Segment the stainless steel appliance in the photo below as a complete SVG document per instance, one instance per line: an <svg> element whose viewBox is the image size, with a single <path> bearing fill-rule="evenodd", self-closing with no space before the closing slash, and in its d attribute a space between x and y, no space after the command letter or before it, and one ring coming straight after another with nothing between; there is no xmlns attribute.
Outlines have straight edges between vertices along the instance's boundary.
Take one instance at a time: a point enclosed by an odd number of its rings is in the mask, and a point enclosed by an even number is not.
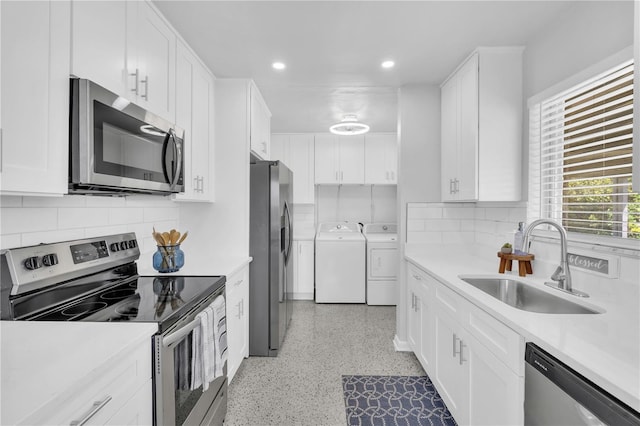
<svg viewBox="0 0 640 426"><path fill-rule="evenodd" d="M183 191L184 155L184 131L165 120L88 80L73 78L71 82L69 187L70 193L100 193L115 194L138 193L174 193Z"/></svg>
<svg viewBox="0 0 640 426"><path fill-rule="evenodd" d="M0 258L0 287L1 319L30 321L147 322L158 323L158 333L151 339L149 356L153 356L154 422L158 425L191 425L208 424L221 425L226 414L227 384L225 363L223 376L215 379L204 392L203 385L190 390L188 368L180 369L180 365L190 362L193 332L197 324L196 315L208 306L218 295L224 295L226 278L222 276L168 276L146 277L138 275L135 261L140 255L135 233L115 235L5 250Z"/></svg>
<svg viewBox="0 0 640 426"><path fill-rule="evenodd" d="M250 165L250 255L253 259L250 265L250 291L249 304L250 308L249 323L249 354L261 356L277 356L283 342L292 314L291 296L293 291L293 268L291 260L291 252L293 233L291 202L293 191L293 174L282 162L256 161Z"/></svg>
<svg viewBox="0 0 640 426"><path fill-rule="evenodd" d="M623 426L640 425L640 414L619 400L537 346L532 343L527 343L525 355L525 425L588 425L593 426L602 425Z"/></svg>

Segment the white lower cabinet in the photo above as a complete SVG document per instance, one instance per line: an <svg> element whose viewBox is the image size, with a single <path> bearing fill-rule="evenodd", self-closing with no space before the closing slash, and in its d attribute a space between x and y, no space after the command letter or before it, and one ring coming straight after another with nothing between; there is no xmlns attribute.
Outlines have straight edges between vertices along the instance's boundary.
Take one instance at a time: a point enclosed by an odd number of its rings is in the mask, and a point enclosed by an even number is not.
<svg viewBox="0 0 640 426"><path fill-rule="evenodd" d="M408 324L409 328L409 342L416 356L425 370L426 371L430 370L433 357L433 329L432 322L433 318L432 309L432 285L420 271L411 265L409 265L407 271L407 275L409 283L409 305L411 309L409 312Z"/></svg>
<svg viewBox="0 0 640 426"><path fill-rule="evenodd" d="M43 407L24 420L19 424L76 424L99 425L148 425L153 423L152 400L152 370L151 339L144 341L123 356L113 359L106 365L98 367L90 377L85 377L78 386L66 390Z"/></svg>
<svg viewBox="0 0 640 426"><path fill-rule="evenodd" d="M524 418L523 406L524 400L524 339L514 331L411 263L407 263L408 299L408 339L410 345L458 424L481 425L512 425L523 424Z"/></svg>
<svg viewBox="0 0 640 426"><path fill-rule="evenodd" d="M294 278L293 287L293 299L298 300L314 300L314 240L294 240L293 247L293 274Z"/></svg>
<svg viewBox="0 0 640 426"><path fill-rule="evenodd" d="M228 277L226 285L227 332L228 344L227 375L230 384L242 362L244 358L248 357L249 341L249 280L248 265L238 272Z"/></svg>

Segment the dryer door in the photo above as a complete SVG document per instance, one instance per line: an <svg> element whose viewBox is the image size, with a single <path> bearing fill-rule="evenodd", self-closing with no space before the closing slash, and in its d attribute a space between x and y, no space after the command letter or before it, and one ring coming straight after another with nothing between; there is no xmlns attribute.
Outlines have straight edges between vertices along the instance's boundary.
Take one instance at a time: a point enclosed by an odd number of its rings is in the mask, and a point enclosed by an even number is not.
<svg viewBox="0 0 640 426"><path fill-rule="evenodd" d="M397 275L399 263L397 248L374 248L376 247L370 249L369 258L369 279L395 279Z"/></svg>

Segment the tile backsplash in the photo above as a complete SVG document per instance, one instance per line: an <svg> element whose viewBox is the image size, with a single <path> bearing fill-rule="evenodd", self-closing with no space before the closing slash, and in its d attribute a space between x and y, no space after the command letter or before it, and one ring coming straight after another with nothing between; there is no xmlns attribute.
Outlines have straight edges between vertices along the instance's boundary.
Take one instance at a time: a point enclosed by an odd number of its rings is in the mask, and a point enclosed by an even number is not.
<svg viewBox="0 0 640 426"><path fill-rule="evenodd" d="M497 247L506 242L513 243L514 233L517 228L518 222L526 221L526 203L518 203L500 204L488 206L480 206L470 203L453 204L437 203L408 203L407 210L407 243L421 243L452 244L477 243Z"/></svg>
<svg viewBox="0 0 640 426"><path fill-rule="evenodd" d="M167 230L178 227L179 219L179 205L165 197L142 195L138 196L116 197L71 195L61 197L1 196L0 201L0 249L113 234L124 232L135 232L143 254L155 251L155 243L151 236L153 225L158 230Z"/></svg>
<svg viewBox="0 0 640 426"><path fill-rule="evenodd" d="M527 222L527 207L525 202L519 203L463 203L459 204L431 203L407 203L407 219L406 242L417 244L472 244L490 247L496 251L506 242L513 243L515 231L519 222ZM571 270L588 285L600 283L604 280L617 280L634 283L637 291L640 286L640 243L637 249L606 248L594 242L583 242L569 241L569 253L587 258L606 259L611 271L606 276L575 266ZM541 237L535 237L531 248L536 257L536 265L534 273L549 277L557 266L560 255L558 240Z"/></svg>

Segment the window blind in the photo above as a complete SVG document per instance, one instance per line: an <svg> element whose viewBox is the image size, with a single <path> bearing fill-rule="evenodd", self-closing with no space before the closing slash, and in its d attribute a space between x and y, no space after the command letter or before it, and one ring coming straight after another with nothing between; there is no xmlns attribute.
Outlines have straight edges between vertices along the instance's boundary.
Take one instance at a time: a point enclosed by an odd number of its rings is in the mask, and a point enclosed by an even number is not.
<svg viewBox="0 0 640 426"><path fill-rule="evenodd" d="M543 216L557 220L569 231L629 238L640 238L640 197L631 188L632 166L633 97L633 62L630 61L612 70L543 102L540 106L540 144L541 204Z"/></svg>

